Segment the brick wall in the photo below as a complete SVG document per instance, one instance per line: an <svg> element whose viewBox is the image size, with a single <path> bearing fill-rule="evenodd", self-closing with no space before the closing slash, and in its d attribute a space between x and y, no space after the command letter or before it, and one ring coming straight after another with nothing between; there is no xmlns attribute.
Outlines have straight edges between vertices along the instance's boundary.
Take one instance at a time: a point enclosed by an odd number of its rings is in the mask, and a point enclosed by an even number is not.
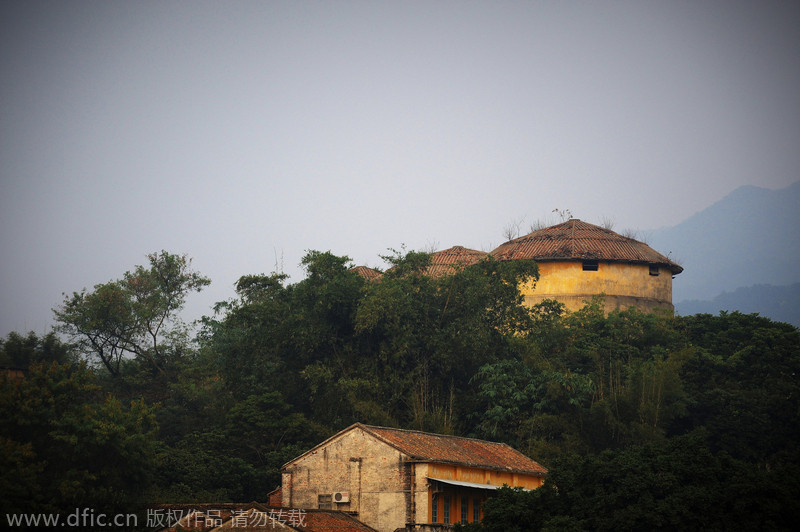
<svg viewBox="0 0 800 532"><path fill-rule="evenodd" d="M343 503L332 502L332 509L356 513L359 520L381 532L390 532L405 527L411 507L410 486L410 466L401 452L357 428L337 436L288 464L283 473L282 494L282 504L289 507L309 509L318 508L320 495L332 495L337 492L349 493L349 502Z"/></svg>

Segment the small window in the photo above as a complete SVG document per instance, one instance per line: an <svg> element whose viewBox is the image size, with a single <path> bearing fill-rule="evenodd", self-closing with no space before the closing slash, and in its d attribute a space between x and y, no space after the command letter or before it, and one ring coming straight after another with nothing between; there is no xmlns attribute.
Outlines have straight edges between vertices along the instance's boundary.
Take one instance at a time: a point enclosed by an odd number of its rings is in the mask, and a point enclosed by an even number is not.
<svg viewBox="0 0 800 532"><path fill-rule="evenodd" d="M476 498L473 501L473 522L478 523L480 520L480 499Z"/></svg>
<svg viewBox="0 0 800 532"><path fill-rule="evenodd" d="M467 523L468 511L468 498L462 496L461 501L461 523Z"/></svg>
<svg viewBox="0 0 800 532"><path fill-rule="evenodd" d="M333 509L332 502L332 494L319 494L318 497L318 509Z"/></svg>
<svg viewBox="0 0 800 532"><path fill-rule="evenodd" d="M597 260L587 260L583 261L583 271L598 271L599 263Z"/></svg>
<svg viewBox="0 0 800 532"><path fill-rule="evenodd" d="M649 275L654 276L659 276L660 271L659 270L659 266L657 265L650 265L649 268Z"/></svg>
<svg viewBox="0 0 800 532"><path fill-rule="evenodd" d="M438 522L438 496L437 494L433 494L432 499L432 510L431 519L432 523L434 523Z"/></svg>
<svg viewBox="0 0 800 532"><path fill-rule="evenodd" d="M443 515L443 524L450 524L450 496L444 496Z"/></svg>

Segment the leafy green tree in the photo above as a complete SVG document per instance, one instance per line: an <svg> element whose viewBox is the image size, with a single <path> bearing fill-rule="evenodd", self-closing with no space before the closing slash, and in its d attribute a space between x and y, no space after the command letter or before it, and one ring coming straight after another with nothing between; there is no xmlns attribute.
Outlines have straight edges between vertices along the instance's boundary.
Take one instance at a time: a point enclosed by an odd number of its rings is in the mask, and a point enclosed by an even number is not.
<svg viewBox="0 0 800 532"><path fill-rule="evenodd" d="M474 431L479 438L505 442L541 460L547 461L565 450L584 451L590 447L579 443L584 436L581 425L584 412L590 406L595 387L588 376L555 370L536 371L519 360L503 360L480 368L472 381L477 385L479 401L477 411L470 416L477 421Z"/></svg>
<svg viewBox="0 0 800 532"><path fill-rule="evenodd" d="M58 362L66 365L75 361L72 351L52 332L40 337L31 331L25 337L15 332L9 333L4 341L0 337L0 366L10 368L27 369L32 363L49 362Z"/></svg>
<svg viewBox="0 0 800 532"><path fill-rule="evenodd" d="M795 327L757 316L738 313L722 313L718 316L700 315L681 318L679 325L684 332L693 354L681 368L681 379L691 399L687 406L687 415L676 430L689 431L700 428L710 431L709 438L715 450L723 450L735 457L765 467L774 467L784 460L786 453L796 449L800 436L800 340L800 332Z"/></svg>
<svg viewBox="0 0 800 532"><path fill-rule="evenodd" d="M355 325L354 320L364 281L361 277L350 271L353 265L349 257L334 255L330 252L309 251L300 262L307 272L307 278L292 286L292 315L296 349L291 364L298 370L318 362L338 365L348 362L352 354L352 340Z"/></svg>
<svg viewBox="0 0 800 532"><path fill-rule="evenodd" d="M411 252L403 256L398 254L386 258L392 265L379 283L367 284L356 315L356 331L359 339L371 347L372 356L367 366L380 384L375 401L388 406L390 416L415 428L445 432L454 432L457 422L464 423L468 412L473 411L469 390L472 377L480 366L509 356L511 335L526 328L528 313L521 305L522 297L518 290L519 282L537 277L538 271L533 261L502 263L489 258L448 276L434 278L423 274L430 259L428 255Z"/></svg>
<svg viewBox="0 0 800 532"><path fill-rule="evenodd" d="M0 377L0 466L0 499L3 513L71 512L76 508L90 508L112 514L135 510L153 477L156 426L152 410L142 402L134 402L126 407L111 396L104 396L94 381L93 373L82 366L73 367L53 362L32 364L25 378L18 380Z"/></svg>
<svg viewBox="0 0 800 532"><path fill-rule="evenodd" d="M530 307L530 319L526 334L520 336L518 349L527 365L544 369L553 369L555 363L563 354L569 343L569 339L572 333L565 325L564 321L567 314L564 304L555 300L545 300Z"/></svg>
<svg viewBox="0 0 800 532"><path fill-rule="evenodd" d="M357 356L358 345L354 338L353 320L364 282L362 278L350 271L350 258L336 256L329 252L311 251L304 257L302 263L308 274L306 280L284 287L286 276L281 274L243 276L237 284L237 299L216 305L219 316L206 319L201 338L204 350L217 361L228 387L239 400L277 390L298 410L335 425L353 421L351 406L341 400L340 380L352 377L351 371L358 371Z"/></svg>
<svg viewBox="0 0 800 532"><path fill-rule="evenodd" d="M310 421L303 414L293 411L277 391L247 397L240 401L220 401L202 406L202 413L181 416L172 403L165 406L169 410L166 420L181 424L182 416L195 421L194 425L171 426L168 436L164 438L157 454L160 465L157 479L150 496L155 500L175 502L191 502L201 500L228 502L262 499L265 493L281 483L280 468L285 463L327 437L331 432ZM188 398L188 393L183 395L184 403ZM160 411L159 419L165 419Z"/></svg>
<svg viewBox="0 0 800 532"><path fill-rule="evenodd" d="M605 314L599 297L577 312L565 313L562 305L547 300L531 309L530 327L508 339L512 353L509 358L482 366L473 376L477 401L470 417L478 422L474 429L478 436L492 439L499 438L546 461L566 451L579 452L595 451L663 438L674 422L685 414L687 399L679 374L680 368L689 356L674 328L675 320L670 317L643 313L633 309Z"/></svg>
<svg viewBox="0 0 800 532"><path fill-rule="evenodd" d="M286 361L292 358L294 321L292 317L291 292L284 284L287 276L283 274L249 275L241 277L236 284L237 299L216 304L214 318L204 317L200 338L203 360L213 364L225 381L225 389L239 399L254 393L272 389L275 382L285 382L289 378Z"/></svg>
<svg viewBox="0 0 800 532"><path fill-rule="evenodd" d="M202 336L203 350L216 357L230 388L239 400L278 389L296 410L325 425L339 427L357 421L453 431L455 419L463 419L470 398L466 395L462 405L455 398L468 388L474 372L488 359L504 359L512 335L527 328L528 313L517 288L520 281L537 276L534 262L499 263L490 259L438 280L424 274L431 256L416 251L385 257L391 266L380 283L369 283L351 271L351 260L325 252L310 251L301 262L309 275L297 284L286 286L281 275L242 277L237 287L238 298L218 305L221 316L206 320Z"/></svg>
<svg viewBox="0 0 800 532"><path fill-rule="evenodd" d="M262 498L264 493L274 488L274 483L268 479L269 473L261 466L231 453L231 439L225 432L224 427L214 426L189 432L169 445L161 445L155 455L159 465L156 476L148 495L152 500L173 503L188 503L202 501L227 502L237 502Z"/></svg>
<svg viewBox="0 0 800 532"><path fill-rule="evenodd" d="M119 376L123 357L127 354L146 361L162 374L170 358L180 355L188 340L187 332L178 315L184 305L186 297L191 291L199 291L211 281L190 269L190 258L163 252L148 255L149 269L139 265L131 272L126 272L121 280L96 285L92 291L83 290L66 297L61 305L54 310L59 332L66 334L81 353L98 358L113 377Z"/></svg>
<svg viewBox="0 0 800 532"><path fill-rule="evenodd" d="M747 529L790 530L794 527L800 511L798 503L798 482L791 477L796 470L771 472L754 468L723 453L712 453L701 433L621 450L608 450L596 455L565 455L554 463L543 487L529 492L508 488L499 490L498 495L485 503L483 524L472 530L500 531L577 530L595 531L644 530L730 530Z"/></svg>
<svg viewBox="0 0 800 532"><path fill-rule="evenodd" d="M262 394L250 396L243 401L236 403L229 411L227 417L226 433L231 444L232 454L243 458L266 472L269 486L279 485L281 481L280 472L282 465L329 436L328 430L309 420L301 413L293 412L291 406L286 403L279 392L274 391Z"/></svg>
<svg viewBox="0 0 800 532"><path fill-rule="evenodd" d="M601 298L595 298L582 309L563 316L549 309L536 309L534 323L536 334L528 336L535 347L528 351L536 355L530 362L537 367L558 369L561 375L578 375L592 382L593 397L578 414L581 424L581 433L576 435L596 450L660 439L672 422L684 412L686 399L678 373L681 366L686 359L674 319L666 315L644 313L633 308L604 313ZM572 388L569 384L562 388L567 392ZM542 349L545 345L550 347L549 351Z"/></svg>

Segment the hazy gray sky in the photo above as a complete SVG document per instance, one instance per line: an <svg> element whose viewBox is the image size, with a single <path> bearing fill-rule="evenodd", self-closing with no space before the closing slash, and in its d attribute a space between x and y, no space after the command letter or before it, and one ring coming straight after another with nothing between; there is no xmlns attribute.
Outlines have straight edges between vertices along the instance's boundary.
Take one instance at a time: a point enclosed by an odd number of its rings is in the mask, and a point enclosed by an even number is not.
<svg viewBox="0 0 800 532"><path fill-rule="evenodd" d="M116 278L160 249L192 255L194 268L212 278L212 287L190 299L189 319L210 312L210 305L233 295L232 285L240 275L284 269L294 283L303 277L298 264L306 249L327 250L379 268L387 248L445 248L456 244L488 251L502 243L504 226L523 219L522 228L560 208L592 223L614 218L617 229L652 229L676 224L746 183L778 189L800 179L800 3L793 1L552 1L521 2L202 1L5 1L0 4L0 330L45 332L62 294Z"/></svg>

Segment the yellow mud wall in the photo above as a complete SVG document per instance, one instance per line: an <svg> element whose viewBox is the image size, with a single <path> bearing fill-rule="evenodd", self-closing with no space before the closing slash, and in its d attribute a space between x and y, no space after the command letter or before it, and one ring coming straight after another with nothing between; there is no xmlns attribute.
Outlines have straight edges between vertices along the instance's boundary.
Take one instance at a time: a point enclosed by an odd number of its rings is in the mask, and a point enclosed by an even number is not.
<svg viewBox="0 0 800 532"><path fill-rule="evenodd" d="M597 295L605 294L605 308L606 312L619 308L624 309L633 306L644 311L652 311L658 308L673 309L672 300L672 272L664 267L659 267L659 275L650 275L650 265L607 262L599 262L597 271L584 271L581 261L538 262L540 277L535 286L530 282L520 287L526 304L532 306L546 299L555 299L565 304L567 310L574 311L583 307L586 301Z"/></svg>

